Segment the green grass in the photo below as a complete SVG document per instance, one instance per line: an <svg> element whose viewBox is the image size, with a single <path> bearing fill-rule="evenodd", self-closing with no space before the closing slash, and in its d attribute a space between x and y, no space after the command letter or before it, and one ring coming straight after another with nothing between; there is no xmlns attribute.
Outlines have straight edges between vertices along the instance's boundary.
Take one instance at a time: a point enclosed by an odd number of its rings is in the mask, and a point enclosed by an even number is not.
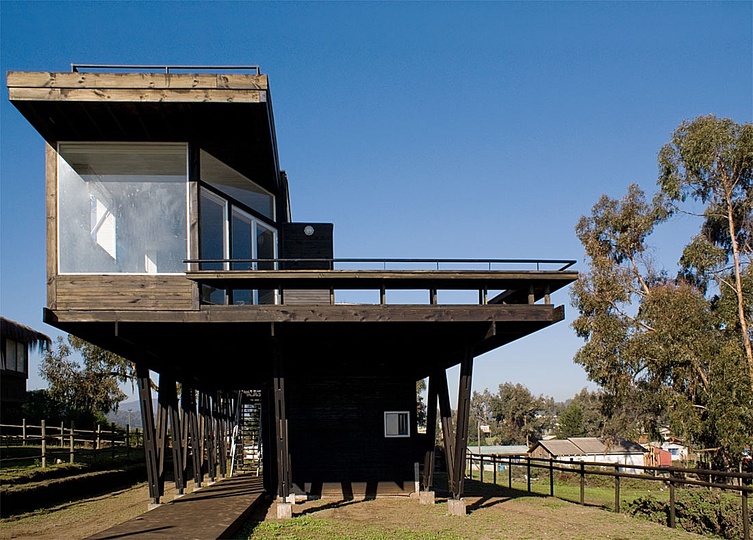
<svg viewBox="0 0 753 540"><path fill-rule="evenodd" d="M462 537L450 531L443 531L439 533L413 530L401 527L385 529L377 525L372 525L365 523L346 522L306 515L287 521L274 521L252 522L236 534L238 538L250 538L254 540L285 539L294 540L316 538L326 538L330 540L350 540L354 538L361 540L388 540L392 539L411 540L438 540L443 539L460 540Z"/></svg>

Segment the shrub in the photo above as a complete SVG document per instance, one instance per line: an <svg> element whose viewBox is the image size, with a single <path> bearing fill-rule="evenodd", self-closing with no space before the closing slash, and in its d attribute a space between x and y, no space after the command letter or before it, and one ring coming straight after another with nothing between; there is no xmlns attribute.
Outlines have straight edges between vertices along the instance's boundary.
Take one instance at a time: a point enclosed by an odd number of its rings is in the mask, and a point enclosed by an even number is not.
<svg viewBox="0 0 753 540"><path fill-rule="evenodd" d="M731 494L701 489L690 489L686 490L678 490L675 507L676 525L684 530L695 533L709 535L714 535L730 539L742 537L742 520L740 498ZM641 517L668 526L669 522L670 510L669 502L659 502L650 495L637 499L628 505L628 511L630 515Z"/></svg>

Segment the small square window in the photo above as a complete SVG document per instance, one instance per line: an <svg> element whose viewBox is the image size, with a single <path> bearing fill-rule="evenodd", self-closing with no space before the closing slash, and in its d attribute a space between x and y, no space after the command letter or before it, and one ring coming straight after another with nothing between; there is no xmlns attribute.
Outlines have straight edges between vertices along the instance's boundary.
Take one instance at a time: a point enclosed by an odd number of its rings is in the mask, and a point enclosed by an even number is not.
<svg viewBox="0 0 753 540"><path fill-rule="evenodd" d="M410 437L409 422L409 412L405 411L397 412L393 411L384 412L385 437Z"/></svg>

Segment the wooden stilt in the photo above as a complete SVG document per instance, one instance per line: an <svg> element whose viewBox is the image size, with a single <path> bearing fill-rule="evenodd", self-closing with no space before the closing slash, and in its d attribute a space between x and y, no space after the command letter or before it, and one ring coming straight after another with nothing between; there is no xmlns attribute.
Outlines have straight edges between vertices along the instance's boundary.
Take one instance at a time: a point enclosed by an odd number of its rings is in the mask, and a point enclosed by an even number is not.
<svg viewBox="0 0 753 540"><path fill-rule="evenodd" d="M274 335L275 328L272 324L272 336L274 363L274 372L273 387L275 408L276 448L278 479L278 497L286 501L291 489L290 468L287 429L287 423L285 399L285 386L283 358L279 344L278 337Z"/></svg>
<svg viewBox="0 0 753 540"><path fill-rule="evenodd" d="M161 397L167 404L171 435L174 476L175 487L179 495L184 494L185 482L185 473L183 443L180 414L175 380L171 378L166 378L163 385L163 379L164 375L160 375L160 393Z"/></svg>
<svg viewBox="0 0 753 540"><path fill-rule="evenodd" d="M464 483L464 476L466 460L470 409L473 356L470 348L468 348L461 363L458 397L457 418L457 424L455 436L454 459L453 482L454 490L452 493L454 499L460 499L462 495Z"/></svg>
<svg viewBox="0 0 753 540"><path fill-rule="evenodd" d="M160 498L160 493L158 477L158 467L157 463L158 459L156 447L155 435L154 414L152 405L151 386L148 367L142 363L137 362L136 367L140 406L142 418L144 450L145 454L149 492L154 504L159 504Z"/></svg>
<svg viewBox="0 0 753 540"><path fill-rule="evenodd" d="M430 491L433 486L433 479L435 456L436 434L437 408L437 376L432 374L429 378L427 397L427 416L426 420L427 426L426 432L427 438L427 443L424 460L423 491Z"/></svg>
<svg viewBox="0 0 753 540"><path fill-rule="evenodd" d="M453 483L454 479L455 460L454 449L454 432L447 379L445 370L440 370L436 376L438 397L444 443L445 447L445 458L447 469L448 482L450 491L454 493L454 487Z"/></svg>

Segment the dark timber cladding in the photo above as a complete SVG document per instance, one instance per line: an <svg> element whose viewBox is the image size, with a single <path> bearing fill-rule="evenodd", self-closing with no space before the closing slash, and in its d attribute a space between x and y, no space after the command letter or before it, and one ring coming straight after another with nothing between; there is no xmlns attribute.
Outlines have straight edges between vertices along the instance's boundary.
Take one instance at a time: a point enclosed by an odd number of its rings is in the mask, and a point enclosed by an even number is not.
<svg viewBox="0 0 753 540"><path fill-rule="evenodd" d="M144 69L134 72L8 73L9 99L47 141L48 297L45 321L137 363L151 497L156 503L164 492L165 455L171 445L176 487L181 491L190 473L197 483L236 471L237 461L251 455L264 476L265 489L283 502L297 487L312 494L323 494L334 482L344 495L411 492L415 463L423 463L423 490L432 489L437 418L441 423L450 490L455 499L462 497L474 358L564 319L564 308L553 304L551 295L578 278L569 261L470 260L363 260L334 258L333 224L291 222L287 177L280 169L267 76L257 73L236 73L224 68L215 72L181 73ZM418 432L415 382L428 376L428 431ZM453 420L446 370L460 364L456 426ZM148 218L135 219L114 202L119 196L134 208L141 203ZM350 290L360 290L374 298L370 304L339 301ZM135 172L127 155L150 156L151 170ZM149 369L160 374L156 416L152 407ZM404 291L419 291L424 301L405 305L393 302ZM178 193L151 216L149 203L165 193ZM74 182L82 195L70 203L61 182ZM149 182L160 186L151 199L138 198ZM464 301L444 302L446 291L462 291ZM82 250L84 265L76 258L72 267L69 249ZM70 227L65 215L78 219L78 228ZM249 424L258 430L244 439Z"/></svg>

